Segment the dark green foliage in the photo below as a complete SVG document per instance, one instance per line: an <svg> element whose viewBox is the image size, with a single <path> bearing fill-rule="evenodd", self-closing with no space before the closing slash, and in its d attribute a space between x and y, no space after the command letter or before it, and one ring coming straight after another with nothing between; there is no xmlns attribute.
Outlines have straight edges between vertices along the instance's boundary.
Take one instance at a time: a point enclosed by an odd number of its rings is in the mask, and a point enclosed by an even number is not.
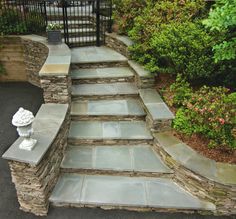
<svg viewBox="0 0 236 219"><path fill-rule="evenodd" d="M0 19L0 32L2 35L13 34L21 34L26 33L26 27L25 23L21 20L20 15L21 17L20 12L19 10L11 9L7 9L3 11L2 12Z"/></svg>
<svg viewBox="0 0 236 219"><path fill-rule="evenodd" d="M45 23L44 19L42 15L34 11L26 13L24 17L20 11L16 9L6 9L1 12L0 23L0 31L1 35L16 34L38 33L39 33L45 30Z"/></svg>

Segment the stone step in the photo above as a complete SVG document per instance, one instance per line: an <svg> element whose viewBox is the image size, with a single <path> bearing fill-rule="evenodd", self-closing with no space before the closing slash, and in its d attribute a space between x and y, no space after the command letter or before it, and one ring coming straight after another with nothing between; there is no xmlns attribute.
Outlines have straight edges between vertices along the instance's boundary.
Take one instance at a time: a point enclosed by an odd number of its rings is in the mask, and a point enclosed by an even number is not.
<svg viewBox="0 0 236 219"><path fill-rule="evenodd" d="M73 120L82 120L86 119L97 120L106 120L104 119L110 120L116 118L116 120L132 119L133 120L140 118L138 119L144 119L146 114L145 113L139 101L135 99L125 99L121 100L88 100L74 101L72 102L71 111L71 115Z"/></svg>
<svg viewBox="0 0 236 219"><path fill-rule="evenodd" d="M72 54L72 59L71 63L77 65L81 68L86 68L113 67L128 66L128 62L127 58L113 50L107 47L103 46L99 47L92 46L90 47L85 47L75 48L71 50Z"/></svg>
<svg viewBox="0 0 236 219"><path fill-rule="evenodd" d="M73 84L82 83L105 83L124 82L133 82L134 80L134 73L127 67L120 67L100 68L80 69L80 68L76 66L72 68L71 73L71 77L73 81Z"/></svg>
<svg viewBox="0 0 236 219"><path fill-rule="evenodd" d="M69 42L70 46L74 47L79 46L88 46L95 45L96 43L96 36L71 36L71 34L69 34ZM101 44L103 41L102 37L100 40ZM63 37L62 39L63 43L65 40Z"/></svg>
<svg viewBox="0 0 236 219"><path fill-rule="evenodd" d="M68 20L68 27L71 28L83 28L81 27L88 28L95 28L95 24L92 22L88 20ZM63 20L52 20L54 21L49 21L49 23L56 23L62 25L63 25Z"/></svg>
<svg viewBox="0 0 236 219"><path fill-rule="evenodd" d="M72 146L68 147L62 162L61 167L63 172L91 173L102 174L106 174L131 175L156 176L170 174L174 172L166 166L162 161L159 155L155 153L151 146L147 145L135 145L125 146L119 145L109 146L103 145L101 146L77 146L79 147Z"/></svg>
<svg viewBox="0 0 236 219"><path fill-rule="evenodd" d="M57 183L50 198L51 203L56 206L70 206L79 207L83 206L107 208L122 208L132 210L150 210L174 212L178 211L197 211L195 210L204 211L215 211L215 205L209 202L201 200L194 196L193 196L184 190L170 179L157 178L116 176L83 175L69 173L71 174L62 174Z"/></svg>
<svg viewBox="0 0 236 219"><path fill-rule="evenodd" d="M95 144L103 142L104 144L111 143L115 144L128 141L132 142L139 141L137 142L147 143L153 140L153 138L146 126L146 123L143 121L72 121L69 132L68 142L71 144Z"/></svg>
<svg viewBox="0 0 236 219"><path fill-rule="evenodd" d="M88 28L84 27L86 28L69 28L68 31L70 37L87 37L94 36L92 37L96 36L96 29L94 28ZM61 30L61 31L64 36L64 29Z"/></svg>
<svg viewBox="0 0 236 219"><path fill-rule="evenodd" d="M112 83L106 84L108 83L102 84L86 84L72 85L72 97L74 100L77 99L102 99L112 97L110 98L121 97L138 97L138 90L134 83L130 83L127 82L123 83Z"/></svg>

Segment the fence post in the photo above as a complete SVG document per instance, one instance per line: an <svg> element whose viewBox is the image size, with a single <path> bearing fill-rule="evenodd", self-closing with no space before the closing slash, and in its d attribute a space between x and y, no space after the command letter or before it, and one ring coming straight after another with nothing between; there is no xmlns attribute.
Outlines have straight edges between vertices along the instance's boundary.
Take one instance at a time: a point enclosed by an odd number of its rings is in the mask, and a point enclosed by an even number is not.
<svg viewBox="0 0 236 219"><path fill-rule="evenodd" d="M109 0L110 5L109 6L109 22L108 26L109 24L108 31L110 33L112 33L112 19L113 7L112 0Z"/></svg>
<svg viewBox="0 0 236 219"><path fill-rule="evenodd" d="M66 0L62 0L62 5L63 17L63 21L64 37L65 43L67 44L69 43L68 28L68 23L67 18L68 20L67 13L67 2Z"/></svg>
<svg viewBox="0 0 236 219"><path fill-rule="evenodd" d="M46 28L48 24L48 19L47 19L47 7L46 7L46 1L45 0L43 1L44 13L43 13L43 10L42 13L44 14L45 17ZM42 9L41 9L42 10Z"/></svg>
<svg viewBox="0 0 236 219"><path fill-rule="evenodd" d="M97 5L96 10L96 46L97 46L99 47L101 43L100 40L100 0L96 0L96 7Z"/></svg>

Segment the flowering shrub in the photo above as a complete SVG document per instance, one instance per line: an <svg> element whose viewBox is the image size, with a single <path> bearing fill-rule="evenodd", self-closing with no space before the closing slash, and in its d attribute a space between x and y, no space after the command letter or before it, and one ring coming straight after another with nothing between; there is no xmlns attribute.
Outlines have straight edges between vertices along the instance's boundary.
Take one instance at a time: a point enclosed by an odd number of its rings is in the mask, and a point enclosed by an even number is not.
<svg viewBox="0 0 236 219"><path fill-rule="evenodd" d="M183 107L178 110L174 123L174 128L186 134L200 133L210 139L209 147L227 147L236 148L236 138L235 134L236 126L236 93L228 94L229 90L225 88L221 87L212 87L212 88L204 86L200 90L193 93L191 97L183 103Z"/></svg>
<svg viewBox="0 0 236 219"><path fill-rule="evenodd" d="M51 23L49 24L48 24L46 29L47 31L54 30L58 30L62 29L62 25L57 23Z"/></svg>
<svg viewBox="0 0 236 219"><path fill-rule="evenodd" d="M114 0L115 9L114 12L114 20L118 23L119 29L120 30L118 30L120 34L126 34L133 28L134 24L134 18L138 16L139 15L143 14L142 12L144 8L146 5L146 1L144 0Z"/></svg>

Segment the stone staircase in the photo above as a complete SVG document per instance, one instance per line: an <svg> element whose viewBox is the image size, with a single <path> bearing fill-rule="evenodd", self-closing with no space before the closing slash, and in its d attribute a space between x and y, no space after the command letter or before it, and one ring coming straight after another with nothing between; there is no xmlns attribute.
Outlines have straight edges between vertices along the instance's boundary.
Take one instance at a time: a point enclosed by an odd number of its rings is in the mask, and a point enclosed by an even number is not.
<svg viewBox="0 0 236 219"><path fill-rule="evenodd" d="M120 208L137 210L174 211L184 211L189 212L214 210L214 204L200 200L187 192L173 181L174 173L162 160L159 154L155 152L152 146L153 142L153 136L150 128L145 120L148 115L160 122L162 117L171 120L173 116L155 91L151 89L138 89L135 82L138 73L129 67L127 58L107 48L87 47L72 50L72 67L71 71L72 87L71 124L68 139L68 146L61 164L61 175L50 198L52 205L81 207L83 206L107 208ZM156 106L157 111L153 110Z"/></svg>

